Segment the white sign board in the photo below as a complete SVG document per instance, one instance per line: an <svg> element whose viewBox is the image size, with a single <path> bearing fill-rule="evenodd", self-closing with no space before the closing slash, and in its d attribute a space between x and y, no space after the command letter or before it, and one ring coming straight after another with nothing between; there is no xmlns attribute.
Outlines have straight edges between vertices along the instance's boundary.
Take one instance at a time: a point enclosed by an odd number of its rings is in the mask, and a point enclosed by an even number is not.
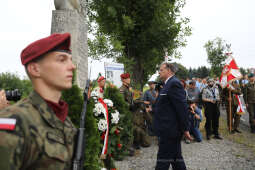
<svg viewBox="0 0 255 170"><path fill-rule="evenodd" d="M104 63L105 71L106 80L109 81L118 87L118 88L121 87L122 83L121 80L120 75L124 73L124 66L123 64L115 63L105 63L107 62Z"/></svg>

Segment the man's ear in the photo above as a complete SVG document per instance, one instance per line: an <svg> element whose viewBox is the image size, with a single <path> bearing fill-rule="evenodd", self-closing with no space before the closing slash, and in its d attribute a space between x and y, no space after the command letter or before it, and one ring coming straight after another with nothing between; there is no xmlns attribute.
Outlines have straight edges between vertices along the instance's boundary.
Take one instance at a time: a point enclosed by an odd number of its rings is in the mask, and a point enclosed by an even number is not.
<svg viewBox="0 0 255 170"><path fill-rule="evenodd" d="M40 77L40 65L38 63L32 62L27 65L27 70L31 77Z"/></svg>

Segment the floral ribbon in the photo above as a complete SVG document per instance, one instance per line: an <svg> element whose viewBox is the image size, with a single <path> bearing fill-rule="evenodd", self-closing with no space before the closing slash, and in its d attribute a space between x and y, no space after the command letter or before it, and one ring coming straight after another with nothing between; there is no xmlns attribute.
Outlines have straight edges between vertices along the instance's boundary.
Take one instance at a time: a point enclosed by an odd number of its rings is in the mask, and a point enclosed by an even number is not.
<svg viewBox="0 0 255 170"><path fill-rule="evenodd" d="M107 154L108 143L109 133L109 124L108 113L108 109L107 104L102 100L104 99L100 98L98 100L104 107L106 111L106 114L104 115L107 121L107 128L106 132L104 136L104 143L103 147L101 155L102 154Z"/></svg>
<svg viewBox="0 0 255 170"><path fill-rule="evenodd" d="M245 113L246 106L245 105L241 100L240 97L240 95L236 95L235 93L235 96L238 102L237 114L241 115Z"/></svg>

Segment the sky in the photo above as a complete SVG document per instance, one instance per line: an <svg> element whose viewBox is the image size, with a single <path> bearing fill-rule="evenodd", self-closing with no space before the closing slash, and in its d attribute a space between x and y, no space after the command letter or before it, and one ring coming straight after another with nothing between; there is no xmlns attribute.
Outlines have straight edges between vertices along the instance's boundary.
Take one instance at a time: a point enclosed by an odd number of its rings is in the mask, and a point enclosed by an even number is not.
<svg viewBox="0 0 255 170"><path fill-rule="evenodd" d="M183 58L174 60L186 67L196 68L200 66L209 66L207 62L207 56L204 45L208 40L212 40L219 37L232 45L231 47L233 54L238 66L246 68L254 67L253 57L255 56L254 39L255 41L255 21L254 23L255 13L254 8L255 4L255 0L245 0L241 1L233 0L186 0L186 5L182 12L182 16L190 18L190 22L189 24L192 28L192 35L187 38L187 47L180 49ZM20 53L27 45L36 40L47 36L50 34L51 26L51 18L52 10L55 9L53 0L7 0L1 2L0 11L0 19L1 23L0 30L0 49L1 53L0 72L6 72L6 71L18 74L21 78L25 76L25 72L20 60ZM104 73L103 62L97 61L93 61L89 60L89 63L92 67L92 79L97 77L99 72Z"/></svg>

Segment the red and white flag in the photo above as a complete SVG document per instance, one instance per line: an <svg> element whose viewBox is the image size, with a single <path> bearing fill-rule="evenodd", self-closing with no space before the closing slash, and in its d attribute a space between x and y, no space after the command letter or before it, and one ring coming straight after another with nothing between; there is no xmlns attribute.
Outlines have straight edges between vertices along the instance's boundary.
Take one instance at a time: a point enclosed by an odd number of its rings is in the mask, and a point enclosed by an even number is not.
<svg viewBox="0 0 255 170"><path fill-rule="evenodd" d="M0 118L0 129L3 130L14 130L15 128L16 123L16 119L10 118Z"/></svg>
<svg viewBox="0 0 255 170"><path fill-rule="evenodd" d="M230 82L234 80L239 79L243 76L242 75L233 57L232 58L232 53L227 53L228 58L226 59L226 63L223 69L220 79L220 83L223 88L225 88L228 84Z"/></svg>

